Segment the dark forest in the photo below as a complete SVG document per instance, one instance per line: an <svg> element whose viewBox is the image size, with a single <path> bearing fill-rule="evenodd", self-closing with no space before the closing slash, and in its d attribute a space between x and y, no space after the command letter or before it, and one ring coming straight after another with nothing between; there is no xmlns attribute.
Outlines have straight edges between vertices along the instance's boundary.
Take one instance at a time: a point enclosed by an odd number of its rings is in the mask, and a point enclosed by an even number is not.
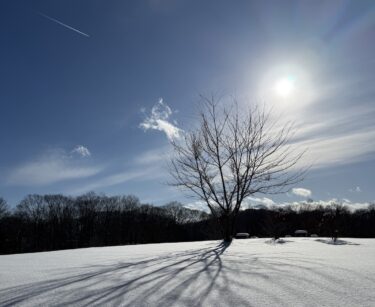
<svg viewBox="0 0 375 307"><path fill-rule="evenodd" d="M208 214L201 211L188 209L178 202L173 202L161 207L141 203L136 196L108 196L89 193L78 197L69 197L61 195L30 195L26 197L12 210L7 207L4 200L0 198L0 253L4 254L47 251L66 249L105 246L206 240L221 239L221 235L216 221ZM343 237L375 237L375 205L370 205L368 209L357 210L353 212L338 203L330 206L312 206L308 203L297 208L290 207L276 208L270 209L260 206L256 209L241 210L235 222L235 232L246 232L255 237L274 237L293 236L296 229L306 230L310 235L328 237L332 236L336 233Z"/></svg>

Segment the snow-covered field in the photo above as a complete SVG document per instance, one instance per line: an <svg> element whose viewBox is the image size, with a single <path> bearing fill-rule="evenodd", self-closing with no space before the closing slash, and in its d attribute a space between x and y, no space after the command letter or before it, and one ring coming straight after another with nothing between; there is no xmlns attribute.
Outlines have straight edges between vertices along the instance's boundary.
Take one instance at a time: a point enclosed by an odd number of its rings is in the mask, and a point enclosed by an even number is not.
<svg viewBox="0 0 375 307"><path fill-rule="evenodd" d="M217 241L186 243L161 244L81 249L51 252L0 256L0 306L15 305L33 306L50 305L106 306L104 305L123 306L375 306L375 239L343 239L340 245L331 245L318 238L286 238L284 244L273 244L265 243L266 239L235 240L228 248Z"/></svg>

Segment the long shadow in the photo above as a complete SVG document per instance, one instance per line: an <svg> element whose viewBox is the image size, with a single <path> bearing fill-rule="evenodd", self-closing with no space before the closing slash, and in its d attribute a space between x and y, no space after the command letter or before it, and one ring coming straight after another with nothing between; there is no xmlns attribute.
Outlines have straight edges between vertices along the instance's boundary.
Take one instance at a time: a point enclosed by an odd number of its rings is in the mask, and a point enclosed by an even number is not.
<svg viewBox="0 0 375 307"><path fill-rule="evenodd" d="M242 246L236 245L232 248L240 248L232 252L226 252L230 245L224 242L214 246L172 253L135 261L120 262L115 264L90 266L78 268L74 271L63 271L64 277L12 287L0 290L0 306L21 305L49 305L60 306L67 305L90 306L179 306L232 305L234 300L237 306L251 306L250 297L242 294L249 293L267 298L267 302L276 305L287 305L288 299L280 296L274 289L280 289L284 295L297 298L301 301L305 300L306 293L301 292L301 283L319 289L324 285L329 294L339 298L345 295L345 279L326 270L327 266L325 258L304 259L300 254L292 252L275 253L270 255L251 253L241 253ZM338 266L330 266L336 271L344 271L359 280L365 280L369 286L375 284L375 280L366 275Z"/></svg>
<svg viewBox="0 0 375 307"><path fill-rule="evenodd" d="M101 295L87 302L84 306L89 306L95 303L105 304L109 304L114 298L123 293L134 290L139 287L150 283L157 282L157 286L152 287L147 290L142 292L142 297L146 298L152 295L160 289L159 286L165 286L173 281L178 285L170 287L172 288L163 295L169 298L169 294L173 293L174 300L178 299L180 295L189 283L197 278L199 274L203 273L218 261L218 266L217 275L221 270L222 266L220 256L229 247L229 243L221 243L218 246L197 252L179 254L188 257L164 266L159 267L153 271L149 272L105 290ZM176 282L176 278L182 273L199 263L204 263L203 267L181 283ZM126 305L133 306L137 302L138 296L135 299L126 303ZM214 284L214 279L210 282ZM76 301L72 301L71 303L76 303ZM175 258L176 254L171 257Z"/></svg>
<svg viewBox="0 0 375 307"><path fill-rule="evenodd" d="M65 292L65 288L69 289L70 294L65 297L64 304L74 304L87 306L95 304L112 304L116 298L120 298L126 294L148 284L153 284L154 286L142 292L142 299L146 299L157 291L160 286L164 286L169 283L173 283L184 272L190 268L203 265L200 269L193 268L193 273L186 279L179 283L175 283L166 294L166 297L171 297L171 293L182 293L188 284L197 278L199 274L206 273L211 270L212 265L216 267L216 271L206 291L208 293L212 288L214 283L222 268L221 260L220 256L223 254L230 244L222 242L218 246L177 253L166 256L156 257L140 261L120 263L113 265L79 268L77 271L81 271L81 269L90 269L90 272L76 274L66 277L53 279L15 287L11 287L0 290L0 305L6 306L25 303L34 298L54 293L59 290ZM101 289L92 291L88 290L103 279L112 281L109 286ZM141 272L141 274L125 281L120 275L116 281L116 275L122 272L131 275L131 273ZM121 305L126 305L130 306L140 300L137 296L127 302L121 301ZM178 299L178 295L174 295L174 299Z"/></svg>
<svg viewBox="0 0 375 307"><path fill-rule="evenodd" d="M334 241L331 239L317 239L315 241L327 244L334 245L360 245L360 244L347 241L339 239L338 239L335 241Z"/></svg>

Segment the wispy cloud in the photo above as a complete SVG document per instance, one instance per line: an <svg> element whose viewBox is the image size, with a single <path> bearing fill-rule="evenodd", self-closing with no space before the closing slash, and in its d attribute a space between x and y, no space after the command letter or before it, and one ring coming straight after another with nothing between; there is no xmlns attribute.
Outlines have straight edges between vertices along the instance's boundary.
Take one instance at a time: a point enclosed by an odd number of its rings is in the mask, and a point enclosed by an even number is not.
<svg viewBox="0 0 375 307"><path fill-rule="evenodd" d="M103 191L109 187L126 184L126 183L135 181L142 182L152 180L157 180L166 179L168 175L165 167L171 149L169 145L159 148L151 149L140 153L128 162L125 167L112 166L112 171L110 168L103 172L98 176L89 180L89 181L73 188L67 191L68 193L77 194L93 191Z"/></svg>
<svg viewBox="0 0 375 307"><path fill-rule="evenodd" d="M160 172L159 167L142 167L144 168L131 169L118 172L104 176L80 187L70 190L69 193L75 194L79 194L91 191L99 191L108 187L124 184L130 181L134 181L138 180L140 181L153 180L159 178L163 176Z"/></svg>
<svg viewBox="0 0 375 307"><path fill-rule="evenodd" d="M82 145L78 145L71 151L73 154L77 154L82 157L87 157L91 156L91 153L88 148Z"/></svg>
<svg viewBox="0 0 375 307"><path fill-rule="evenodd" d="M354 193L361 193L362 191L360 187L358 185L357 187L349 189L349 192Z"/></svg>
<svg viewBox="0 0 375 307"><path fill-rule="evenodd" d="M145 151L141 153L134 159L134 163L137 165L144 165L157 164L161 165L165 164L168 160L173 151L170 145L166 146L164 146L160 148L152 149Z"/></svg>
<svg viewBox="0 0 375 307"><path fill-rule="evenodd" d="M285 122L294 122L297 129L292 141L296 153L302 148L307 148L308 150L302 162L316 169L325 167L338 166L372 159L375 149L375 127L373 119L375 115L375 107L371 99L364 97L353 97L354 89L358 84L349 82L340 85L340 87L330 90L325 89L324 84L319 91L315 91L315 97L305 105L304 102L307 99L305 94L298 96L298 100L286 105L282 104L273 105L273 110L276 117L281 118L281 124Z"/></svg>
<svg viewBox="0 0 375 307"><path fill-rule="evenodd" d="M66 24L60 21L45 14L41 12L37 11L36 13L43 17L60 25L81 35L86 37L90 37L89 35L81 31Z"/></svg>
<svg viewBox="0 0 375 307"><path fill-rule="evenodd" d="M175 122L171 123L170 118L173 113L170 107L167 104L166 105L161 97L158 102L152 107L150 114L146 116L144 120L140 123L139 127L146 131L150 129L152 130L156 130L164 132L169 140L172 140L181 136L182 130L178 128ZM147 112L142 108L143 113Z"/></svg>
<svg viewBox="0 0 375 307"><path fill-rule="evenodd" d="M372 155L375 151L375 130L371 129L364 129L360 131L343 133L339 135L331 135L318 130L314 132L316 134L309 139L299 140L292 144L292 146L297 153L302 148L307 149L306 154L300 162L300 165L312 165L312 168L316 169L325 167L336 166L363 161L372 157ZM327 127L328 131L331 128Z"/></svg>
<svg viewBox="0 0 375 307"><path fill-rule="evenodd" d="M78 161L77 161L63 150L53 150L45 153L40 157L34 160L25 163L11 170L7 177L7 182L9 185L22 186L43 186L66 180L85 178L92 176L100 172L102 168L95 166L83 165Z"/></svg>
<svg viewBox="0 0 375 307"><path fill-rule="evenodd" d="M304 188L293 188L292 191L293 194L299 196L306 197L304 198L311 197L312 193L311 190Z"/></svg>

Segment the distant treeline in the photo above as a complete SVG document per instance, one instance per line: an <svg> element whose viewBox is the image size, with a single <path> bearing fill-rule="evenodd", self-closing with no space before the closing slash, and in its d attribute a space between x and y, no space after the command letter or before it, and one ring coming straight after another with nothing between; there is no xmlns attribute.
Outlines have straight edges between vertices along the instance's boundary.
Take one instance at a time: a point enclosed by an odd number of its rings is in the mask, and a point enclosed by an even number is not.
<svg viewBox="0 0 375 307"><path fill-rule="evenodd" d="M23 199L14 210L10 210L4 200L0 198L0 254L31 252L99 246L205 240L222 238L216 222L209 214L196 210L190 210L175 202L159 207L140 203L139 199L133 196L116 196L112 197L90 193L77 197L69 197L61 195L30 195ZM328 207L312 207L307 204L303 209L296 210L291 207L274 209L249 209L240 212L236 222L236 232L247 232L252 236L264 237L269 236L276 237L288 235L293 235L296 229L305 229L311 234L316 234L320 236L332 236L337 229L339 236L352 237L375 237L375 206L371 206L365 210L359 210L352 212L340 205L335 205Z"/></svg>
<svg viewBox="0 0 375 307"><path fill-rule="evenodd" d="M61 195L30 195L23 199L12 212L4 210L0 218L0 253L17 253L88 247L146 243L152 243L201 240L208 238L212 230L208 229L211 225L207 221L207 214L200 211L189 210L174 203L169 204L163 207L158 207L140 203L139 199L133 196L118 196L110 197L90 193L77 197L69 197Z"/></svg>
<svg viewBox="0 0 375 307"><path fill-rule="evenodd" d="M325 237L333 237L337 235L343 237L352 237L375 238L375 205L373 204L366 209L361 209L353 211L338 203L328 206L314 205L306 204L296 207L291 206L280 208L275 207L272 209L251 209L240 212L236 222L236 232L246 232L252 235L262 237L266 236L273 237L279 237L289 235L293 236L296 230L306 230L309 235L315 235Z"/></svg>

